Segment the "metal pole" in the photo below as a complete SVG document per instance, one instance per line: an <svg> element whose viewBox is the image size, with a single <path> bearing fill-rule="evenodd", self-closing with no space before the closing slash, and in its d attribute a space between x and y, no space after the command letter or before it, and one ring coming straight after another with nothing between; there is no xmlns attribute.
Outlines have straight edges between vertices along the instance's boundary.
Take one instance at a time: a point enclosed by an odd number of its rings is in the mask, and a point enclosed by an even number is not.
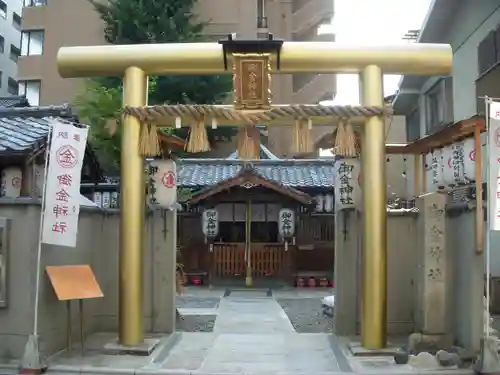
<svg viewBox="0 0 500 375"><path fill-rule="evenodd" d="M80 332L81 348L81 353L83 356L84 352L84 316L83 303L83 299L79 299L78 301L79 307Z"/></svg>
<svg viewBox="0 0 500 375"><path fill-rule="evenodd" d="M490 269L491 265L490 252L490 226L491 204L490 199L492 186L490 186L490 148L489 144L490 130L490 117L489 110L491 99L487 96L484 98L485 102L485 123L487 138L485 150L486 158L485 156L486 166L486 189L487 193L486 200L486 239L485 243L486 263L486 308L488 312L485 323L486 327L486 331L485 333L487 339L490 335L490 326L489 322L490 316L489 312L490 300ZM476 168L480 168L483 166L476 166ZM478 195L480 192L476 192ZM481 202L482 204L482 197Z"/></svg>
<svg viewBox="0 0 500 375"><path fill-rule="evenodd" d="M143 316L143 232L145 199L143 158L139 155L139 142L141 125L138 119L131 116L124 116L121 144L121 197L120 244L119 267L119 340L121 344L131 346L143 343L144 335ZM147 77L143 70L136 67L131 67L125 70L123 89L123 104L133 106L145 106L147 99Z"/></svg>
<svg viewBox="0 0 500 375"><path fill-rule="evenodd" d="M44 173L44 177L42 187L41 212L40 216L39 231L38 245L37 249L36 276L35 293L34 314L33 335L37 336L38 332L38 323L39 301L39 296L41 273L41 258L42 240L42 236L44 220L44 213L46 201L45 197L46 193L46 187L48 171L48 165L50 153L51 140L52 134L52 125L51 125L48 132L47 136L45 154Z"/></svg>
<svg viewBox="0 0 500 375"><path fill-rule="evenodd" d="M72 350L72 323L71 314L72 316L71 309L71 300L67 300L69 301L66 301L67 311L67 341L68 351L71 352Z"/></svg>
<svg viewBox="0 0 500 375"><path fill-rule="evenodd" d="M386 347L387 323L387 242L386 180L385 129L385 122L383 117L375 116L367 119L362 135L363 168L361 180L363 192L363 278L361 332L363 348L371 349L378 349ZM368 106L383 106L383 78L381 68L375 65L368 65L362 72L362 104Z"/></svg>

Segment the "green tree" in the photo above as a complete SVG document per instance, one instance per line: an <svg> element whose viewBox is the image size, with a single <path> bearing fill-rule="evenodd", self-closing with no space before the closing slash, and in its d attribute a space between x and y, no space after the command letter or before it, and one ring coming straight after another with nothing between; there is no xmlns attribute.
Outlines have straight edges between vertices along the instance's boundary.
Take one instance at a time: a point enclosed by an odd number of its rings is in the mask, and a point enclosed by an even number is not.
<svg viewBox="0 0 500 375"><path fill-rule="evenodd" d="M205 23L198 21L192 10L197 0L89 0L93 5L104 22L105 39L112 44L124 44L175 43L202 41ZM108 174L119 170L120 154L120 125L114 135L110 135L107 125L110 120L119 118L122 96L122 77L99 77L89 81L74 103L80 117L91 125L91 139ZM148 104L209 104L222 102L232 89L232 79L228 74L219 76L170 76L150 77ZM215 130L207 129L209 138L213 145L216 140L227 139L237 133L235 128L221 127ZM184 127L180 129L164 129L167 131L183 138L187 138L188 128Z"/></svg>
<svg viewBox="0 0 500 375"><path fill-rule="evenodd" d="M196 42L203 41L203 30L206 24L199 21L193 13L193 8L198 0L110 0L105 2L98 0L90 0L105 24L105 39L112 44L139 44ZM150 95L149 104L185 104L200 103L204 104L217 103L223 101L232 88L231 76L226 75L220 76L165 76L157 78L157 85ZM100 81L108 86L115 87L119 85L120 80L115 78L109 78Z"/></svg>

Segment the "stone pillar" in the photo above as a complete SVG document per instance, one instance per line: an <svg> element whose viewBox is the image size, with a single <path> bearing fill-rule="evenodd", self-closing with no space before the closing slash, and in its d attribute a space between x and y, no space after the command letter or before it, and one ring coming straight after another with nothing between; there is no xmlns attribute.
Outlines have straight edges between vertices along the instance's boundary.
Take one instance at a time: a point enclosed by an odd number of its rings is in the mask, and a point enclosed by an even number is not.
<svg viewBox="0 0 500 375"><path fill-rule="evenodd" d="M175 332L176 315L175 310L176 286L175 281L177 238L177 215L176 211L164 210L166 211L155 211L151 219L153 242L153 287L153 291L152 295L153 299L152 326L154 332L171 333Z"/></svg>
<svg viewBox="0 0 500 375"><path fill-rule="evenodd" d="M450 268L448 264L449 258L446 251L446 210L447 194L431 193L420 197L417 202L419 213L417 235L419 256L417 272L417 306L416 327L419 334L413 334L410 338L410 347L414 348L419 347L423 349L429 346L443 347L451 344L451 337L448 310L450 296L448 283L452 280L449 276Z"/></svg>
<svg viewBox="0 0 500 375"><path fill-rule="evenodd" d="M359 334L357 326L359 314L359 279L361 242L360 244L362 225L360 215L358 211L351 209L346 209L336 213L335 222L335 243L334 278L335 283L334 332L339 336L354 336Z"/></svg>

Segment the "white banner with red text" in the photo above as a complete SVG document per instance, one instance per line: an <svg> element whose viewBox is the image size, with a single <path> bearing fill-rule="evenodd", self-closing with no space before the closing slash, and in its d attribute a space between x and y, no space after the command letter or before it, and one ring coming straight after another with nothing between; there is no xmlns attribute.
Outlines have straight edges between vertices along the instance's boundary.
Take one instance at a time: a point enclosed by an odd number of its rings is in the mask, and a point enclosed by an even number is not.
<svg viewBox="0 0 500 375"><path fill-rule="evenodd" d="M52 134L48 159L48 170L45 184L45 206L43 218L42 237L42 243L70 247L76 247L78 228L78 222L80 207L80 180L88 133L88 128L81 128L54 120L52 124Z"/></svg>

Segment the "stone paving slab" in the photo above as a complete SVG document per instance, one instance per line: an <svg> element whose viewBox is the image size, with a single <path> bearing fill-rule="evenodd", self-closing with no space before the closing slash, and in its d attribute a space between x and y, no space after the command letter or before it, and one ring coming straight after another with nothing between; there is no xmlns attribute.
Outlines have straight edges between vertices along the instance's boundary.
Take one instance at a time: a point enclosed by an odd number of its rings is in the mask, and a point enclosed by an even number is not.
<svg viewBox="0 0 500 375"><path fill-rule="evenodd" d="M327 338L316 335L300 335L293 333L289 334L222 334L218 336L209 352L206 360L200 370L204 372L215 373L259 374L263 372L284 373L296 373L339 372L339 368L329 345Z"/></svg>
<svg viewBox="0 0 500 375"><path fill-rule="evenodd" d="M255 297L230 297L222 299L219 305L218 316L214 328L214 332L218 334L227 333L238 333L242 334L247 333L291 333L295 331L286 314L281 307L273 298L265 297L261 298Z"/></svg>
<svg viewBox="0 0 500 375"><path fill-rule="evenodd" d="M163 362L160 368L173 370L174 369L196 370L200 369L205 361L211 347L213 346L216 339L216 335L212 333L182 333L180 339L175 347L170 352Z"/></svg>
<svg viewBox="0 0 500 375"><path fill-rule="evenodd" d="M178 308L177 310L181 316L194 315L208 315L213 316L218 315L218 310L215 308Z"/></svg>

